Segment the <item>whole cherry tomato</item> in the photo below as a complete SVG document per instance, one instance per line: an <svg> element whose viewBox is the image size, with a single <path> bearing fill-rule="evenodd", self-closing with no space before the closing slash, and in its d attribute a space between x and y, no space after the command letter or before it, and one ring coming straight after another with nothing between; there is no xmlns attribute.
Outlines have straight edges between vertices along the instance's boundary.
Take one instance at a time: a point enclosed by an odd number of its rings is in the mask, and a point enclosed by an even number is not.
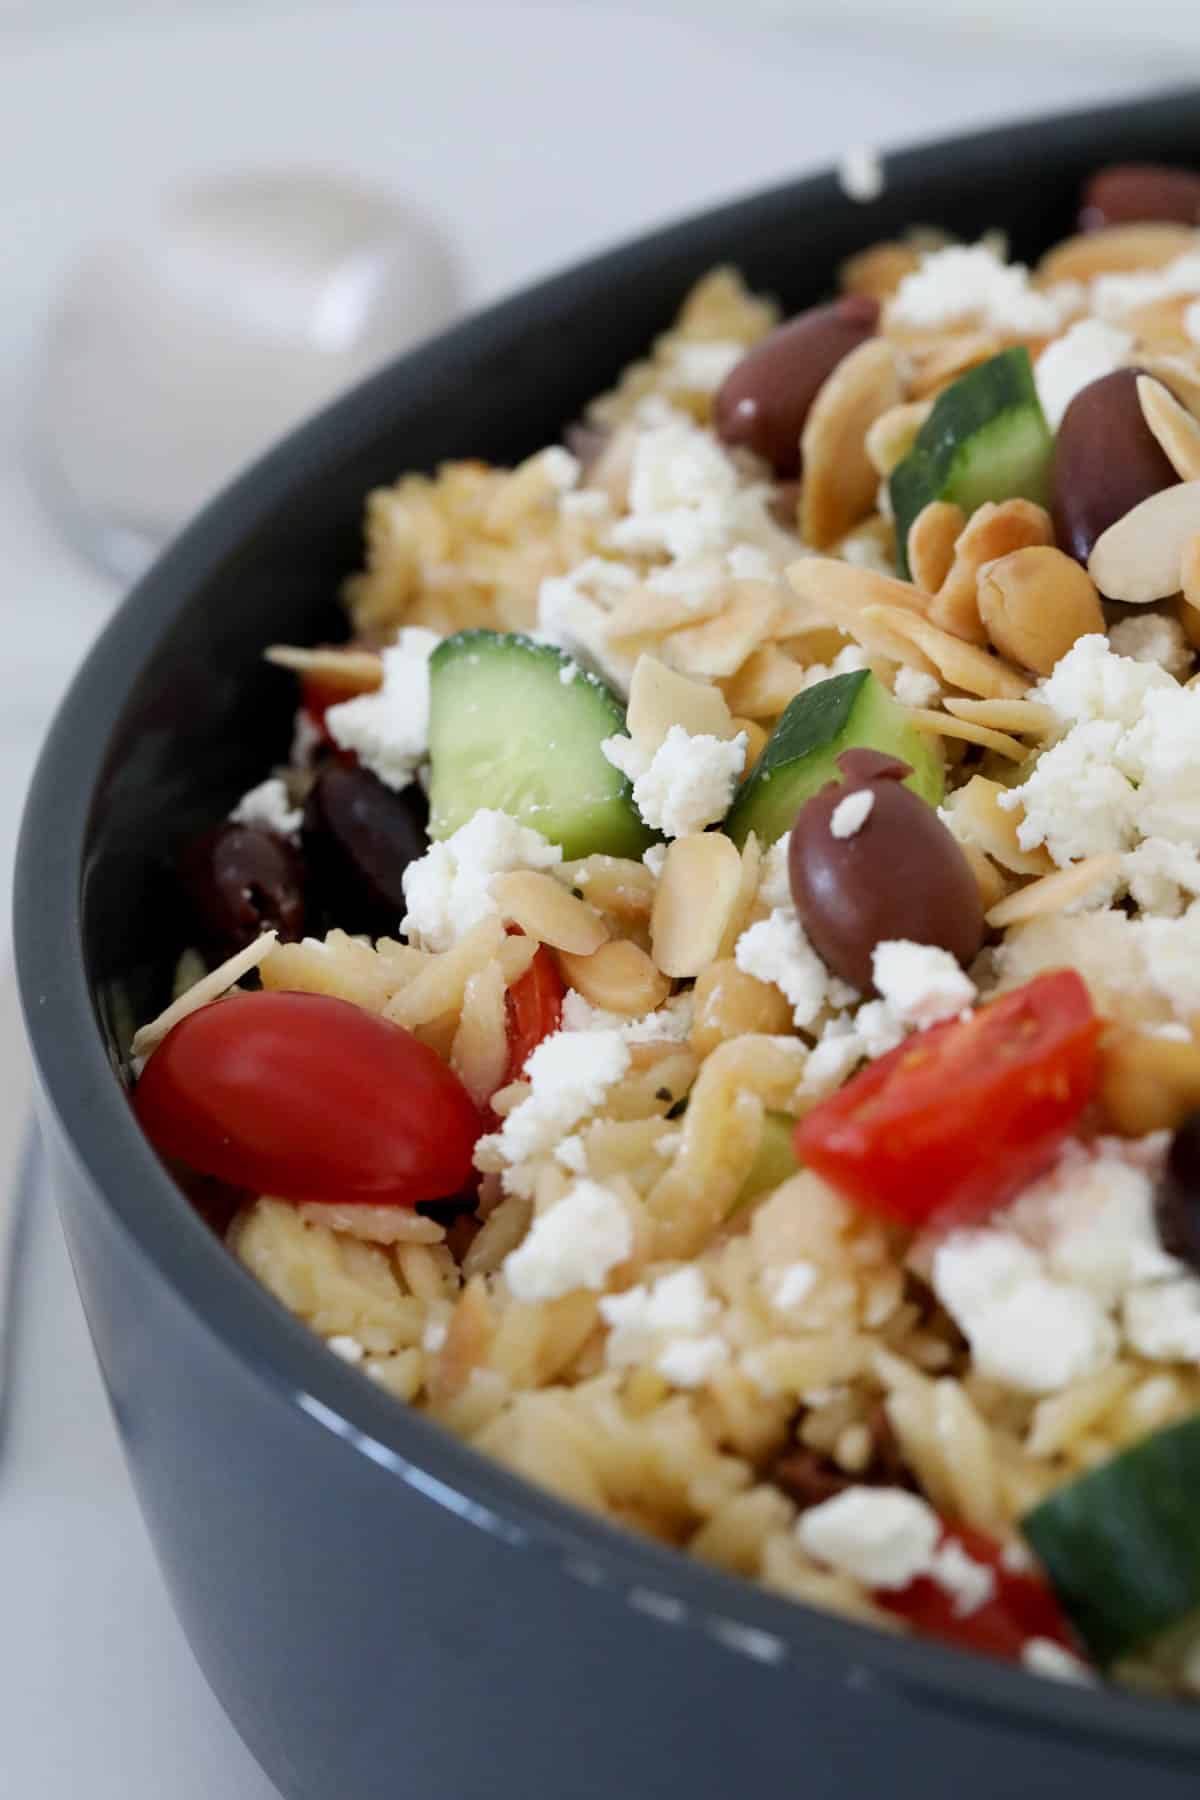
<svg viewBox="0 0 1200 1800"><path fill-rule="evenodd" d="M911 1225L979 1219L1009 1200L1050 1164L1093 1095L1098 1075L1097 1041L1101 1028L1082 978L1070 970L1044 974L972 1013L922 1031L865 1069L807 1115L795 1129L796 1156L863 1208Z"/></svg>
<svg viewBox="0 0 1200 1800"><path fill-rule="evenodd" d="M190 1014L174 1027L148 1062L134 1094L133 1109L158 1152L229 1184L295 1202L414 1204L455 1194L473 1178L472 1153L484 1122L464 1087L433 1050L404 1029L340 999L305 993L267 991L236 994Z"/></svg>
<svg viewBox="0 0 1200 1800"><path fill-rule="evenodd" d="M1012 1661L1020 1661L1024 1647L1031 1638L1048 1639L1074 1652L1077 1648L1064 1615L1049 1584L1034 1570L1014 1570L1005 1566L1001 1547L983 1534L959 1525L945 1529L941 1548L955 1543L974 1560L991 1570L994 1584L991 1596L980 1606L964 1613L951 1591L930 1576L919 1576L901 1590L880 1590L873 1595L879 1606L909 1621L915 1632Z"/></svg>
<svg viewBox="0 0 1200 1800"><path fill-rule="evenodd" d="M552 952L543 945L539 947L529 968L509 989L507 995L507 1015L509 1059L503 1085L519 1079L530 1054L546 1037L560 1027L565 986Z"/></svg>

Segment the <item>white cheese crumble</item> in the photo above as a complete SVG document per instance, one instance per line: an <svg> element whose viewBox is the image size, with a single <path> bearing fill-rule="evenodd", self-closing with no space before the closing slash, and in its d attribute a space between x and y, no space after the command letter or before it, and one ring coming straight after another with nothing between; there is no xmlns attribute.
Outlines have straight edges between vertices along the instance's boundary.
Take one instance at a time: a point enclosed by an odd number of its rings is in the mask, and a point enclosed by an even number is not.
<svg viewBox="0 0 1200 1800"><path fill-rule="evenodd" d="M303 816L302 809L292 807L285 781L279 777L270 777L246 792L228 816L233 823L261 828L288 839L298 838Z"/></svg>
<svg viewBox="0 0 1200 1800"><path fill-rule="evenodd" d="M668 847L664 844L655 844L648 847L643 854L642 861L644 865L656 881L660 879L664 870Z"/></svg>
<svg viewBox="0 0 1200 1800"><path fill-rule="evenodd" d="M610 1030L619 1032L629 1045L657 1042L685 1043L692 1029L693 999L690 991L683 992L666 1001L656 1010L633 1020L594 1006L575 990L568 989L562 1004L561 1030L570 1032Z"/></svg>
<svg viewBox="0 0 1200 1800"><path fill-rule="evenodd" d="M885 184L882 162L879 152L871 146L861 144L852 146L844 153L838 165L837 173L840 186L849 199L861 203L867 203L875 200L883 193Z"/></svg>
<svg viewBox="0 0 1200 1800"><path fill-rule="evenodd" d="M788 1313L802 1304L815 1286L819 1278L819 1271L815 1265L806 1261L797 1261L782 1268L764 1270L764 1283L767 1288L771 1305L777 1311Z"/></svg>
<svg viewBox="0 0 1200 1800"><path fill-rule="evenodd" d="M941 685L936 677L902 664L896 671L893 684L893 692L896 699L906 706L921 709L932 707L941 695Z"/></svg>
<svg viewBox="0 0 1200 1800"><path fill-rule="evenodd" d="M1028 270L1021 264L1005 264L991 246L981 243L972 246L952 245L926 254L918 268L904 277L889 307L889 322L916 327L938 327L970 317L995 330L1022 336L1052 336L1063 322L1064 302L1031 287Z"/></svg>
<svg viewBox="0 0 1200 1800"><path fill-rule="evenodd" d="M1117 622L1109 631L1109 642L1113 652L1136 661L1158 664L1174 677L1181 677L1191 668L1194 652L1179 621L1163 614L1148 611L1131 615Z"/></svg>
<svg viewBox="0 0 1200 1800"><path fill-rule="evenodd" d="M754 924L741 934L735 947L735 962L743 972L779 988L792 1007L794 1023L801 1028L811 1026L831 998L831 979L828 969L809 942L794 912L777 906L767 919ZM842 990L845 985L837 981L836 988Z"/></svg>
<svg viewBox="0 0 1200 1800"><path fill-rule="evenodd" d="M1091 309L1103 319L1119 320L1134 310L1159 300L1200 292L1200 248L1186 252L1161 269L1107 274L1096 277L1089 288ZM1195 240L1200 245L1200 233Z"/></svg>
<svg viewBox="0 0 1200 1800"><path fill-rule="evenodd" d="M1081 1685L1093 1685L1096 1679L1091 1669L1068 1649L1051 1639L1035 1637L1028 1640L1022 1648L1022 1664L1028 1670L1043 1677Z"/></svg>
<svg viewBox="0 0 1200 1800"><path fill-rule="evenodd" d="M972 1005L978 994L974 983L951 954L943 949L902 939L880 941L872 953L872 969L875 985L881 997L902 1025L920 1029L959 1013Z"/></svg>
<svg viewBox="0 0 1200 1800"><path fill-rule="evenodd" d="M875 797L873 790L868 787L848 793L835 807L830 819L830 833L836 839L847 839L856 835L862 828L874 807Z"/></svg>
<svg viewBox="0 0 1200 1800"><path fill-rule="evenodd" d="M621 735L604 739L600 747L606 759L633 783L633 799L646 824L672 838L698 832L723 817L730 805L745 762L748 738L745 731L726 741L709 734L689 734L683 726L674 723L651 758L632 738Z"/></svg>
<svg viewBox="0 0 1200 1800"><path fill-rule="evenodd" d="M1042 409L1052 430L1057 430L1070 403L1083 388L1123 366L1133 350L1134 340L1130 333L1098 319L1084 318L1071 325L1067 331L1043 350L1035 365L1035 382Z"/></svg>
<svg viewBox="0 0 1200 1800"><path fill-rule="evenodd" d="M402 628L395 644L381 651L383 682L377 691L360 695L327 709L325 716L326 729L339 748L356 753L361 763L392 789L399 790L411 785L418 766L427 757L430 695L429 658L440 641L438 634L421 627Z"/></svg>
<svg viewBox="0 0 1200 1800"><path fill-rule="evenodd" d="M567 493L577 485L581 472L581 464L578 458L563 446L555 445L547 448L540 454L538 465L553 487L561 494Z"/></svg>
<svg viewBox="0 0 1200 1800"><path fill-rule="evenodd" d="M901 1589L929 1569L942 1532L940 1521L927 1502L903 1489L852 1486L830 1499L803 1512L794 1528L802 1548L817 1560L873 1589Z"/></svg>
<svg viewBox="0 0 1200 1800"><path fill-rule="evenodd" d="M993 1598L997 1585L994 1569L972 1557L961 1544L953 1540L947 1540L935 1551L928 1571L952 1599L952 1612L958 1617L967 1617L976 1612Z"/></svg>
<svg viewBox="0 0 1200 1800"><path fill-rule="evenodd" d="M1137 1352L1150 1360L1200 1362L1200 1281L1189 1275L1176 1279L1133 1289L1124 1297L1123 1326L1126 1338Z"/></svg>
<svg viewBox="0 0 1200 1800"><path fill-rule="evenodd" d="M628 514L613 525L609 538L614 548L644 555L662 555L682 563L742 543L783 547L784 538L769 516L770 486L765 482L745 483L734 459L713 436L686 416L659 405L642 410L643 427L636 436L630 470Z"/></svg>
<svg viewBox="0 0 1200 1800"><path fill-rule="evenodd" d="M714 393L745 354L745 347L735 340L717 339L704 341L680 340L673 347L665 378L670 387L698 393Z"/></svg>
<svg viewBox="0 0 1200 1800"><path fill-rule="evenodd" d="M524 1241L508 1255L501 1267L514 1298L527 1303L554 1299L580 1289L601 1290L612 1270L630 1255L633 1245L633 1226L624 1203L618 1193L594 1181L579 1180L557 1204L534 1219Z"/></svg>
<svg viewBox="0 0 1200 1800"><path fill-rule="evenodd" d="M409 865L401 878L407 910L400 927L410 941L424 950L445 951L482 919L499 912L490 892L493 875L519 869L545 869L561 862L561 848L503 812L483 808L446 840L431 845L425 855Z"/></svg>
<svg viewBox="0 0 1200 1800"><path fill-rule="evenodd" d="M365 1355L364 1346L355 1338L348 1334L336 1334L326 1339L326 1346L338 1358L353 1366L361 1364Z"/></svg>
<svg viewBox="0 0 1200 1800"><path fill-rule="evenodd" d="M636 584L636 574L627 564L592 556L564 575L544 578L539 588L537 637L559 648L604 679L622 695L627 695L635 658L610 642L607 631L608 615Z"/></svg>
<svg viewBox="0 0 1200 1800"><path fill-rule="evenodd" d="M691 1265L658 1277L652 1284L639 1284L622 1293L602 1297L598 1307L608 1330L605 1351L607 1365L618 1368L649 1363L674 1385L683 1388L702 1387L729 1359L729 1345L712 1328L720 1313L720 1303L710 1295L702 1272Z"/></svg>
<svg viewBox="0 0 1200 1800"><path fill-rule="evenodd" d="M655 1361L656 1370L674 1386L689 1389L704 1386L729 1359L729 1347L723 1338L714 1334L695 1339L679 1338L666 1345L659 1353Z"/></svg>
<svg viewBox="0 0 1200 1800"><path fill-rule="evenodd" d="M504 1184L510 1191L530 1191L531 1186L520 1167L533 1157L553 1151L557 1144L602 1103L609 1088L622 1078L631 1065L630 1051L621 1033L610 1029L578 1032L559 1031L544 1039L527 1060L525 1074L532 1091L504 1119L500 1131L480 1139L476 1153L496 1154L505 1165Z"/></svg>

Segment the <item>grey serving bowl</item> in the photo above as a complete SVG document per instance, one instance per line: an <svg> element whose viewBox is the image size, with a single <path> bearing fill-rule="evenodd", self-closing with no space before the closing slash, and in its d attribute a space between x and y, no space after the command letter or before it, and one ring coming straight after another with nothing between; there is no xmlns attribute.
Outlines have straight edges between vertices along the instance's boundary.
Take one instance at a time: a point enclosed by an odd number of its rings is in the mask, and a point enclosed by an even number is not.
<svg viewBox="0 0 1200 1800"><path fill-rule="evenodd" d="M465 454L509 461L550 440L666 323L689 283L717 261L733 261L793 309L823 297L843 256L916 220L972 235L998 224L1027 258L1070 229L1080 180L1101 161L1162 158L1200 165L1200 92L1190 91L946 142L889 158L887 192L868 207L851 204L828 174L739 201L605 255L484 313L396 364L289 438L212 505L173 546L114 616L64 702L40 761L23 826L16 887L16 944L22 996L40 1082L39 1116L79 1286L138 1494L181 1624L220 1702L287 1800L476 1800L505 1793L570 1800L795 1792L814 1798L919 1792L925 1800L1022 1796L1190 1796L1200 1773L1200 1711L1039 1681L1018 1669L820 1615L611 1527L525 1484L390 1399L328 1353L241 1269L194 1213L138 1132L112 1062L119 1015L153 1011L178 942L168 858L177 838L225 811L288 740L291 683L259 660L268 641L316 639L334 628L337 582L357 562L363 494L402 470Z"/></svg>

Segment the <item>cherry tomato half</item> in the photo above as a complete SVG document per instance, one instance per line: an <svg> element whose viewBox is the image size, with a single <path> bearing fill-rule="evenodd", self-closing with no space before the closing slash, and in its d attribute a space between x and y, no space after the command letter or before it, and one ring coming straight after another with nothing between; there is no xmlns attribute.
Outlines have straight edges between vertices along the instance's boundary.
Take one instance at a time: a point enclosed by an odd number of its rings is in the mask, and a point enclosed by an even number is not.
<svg viewBox="0 0 1200 1800"><path fill-rule="evenodd" d="M1070 970L1045 974L974 1012L969 1019L948 1021L921 1032L865 1069L803 1119L795 1132L796 1156L863 1208L911 1225L978 1219L1005 1203L1048 1166L1092 1097L1098 1077L1097 1041L1101 1027L1082 978Z"/></svg>
<svg viewBox="0 0 1200 1800"><path fill-rule="evenodd" d="M507 995L507 1016L509 1059L503 1085L519 1079L530 1054L546 1037L560 1027L565 986L552 952L543 945L539 947L529 968L509 989Z"/></svg>
<svg viewBox="0 0 1200 1800"><path fill-rule="evenodd" d="M305 993L263 991L233 995L189 1015L173 1028L148 1063L134 1094L133 1109L158 1152L235 1186L296 1202L413 1204L458 1193L472 1178L472 1152L484 1122L463 1086L433 1050L402 1028L340 999Z"/></svg>
<svg viewBox="0 0 1200 1800"><path fill-rule="evenodd" d="M909 1621L915 1632L1012 1661L1021 1661L1023 1649L1031 1638L1048 1639L1077 1654L1077 1646L1056 1597L1046 1581L1035 1571L1011 1570L1004 1565L1001 1547L982 1533L956 1525L945 1529L941 1545L957 1544L976 1562L986 1565L993 1573L994 1592L981 1606L965 1614L956 1610L953 1594L932 1577L920 1576L902 1590L878 1591L873 1598L883 1608Z"/></svg>

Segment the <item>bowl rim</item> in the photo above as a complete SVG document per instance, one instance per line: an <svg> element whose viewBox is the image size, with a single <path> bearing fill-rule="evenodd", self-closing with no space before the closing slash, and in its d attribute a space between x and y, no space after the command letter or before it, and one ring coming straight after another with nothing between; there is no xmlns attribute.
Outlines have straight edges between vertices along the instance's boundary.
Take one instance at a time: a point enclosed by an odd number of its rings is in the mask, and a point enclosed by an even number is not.
<svg viewBox="0 0 1200 1800"><path fill-rule="evenodd" d="M612 280L630 279L681 252L720 262L723 241L752 219L783 224L796 210L846 202L833 171L824 171L728 201L589 258L480 312L369 378L279 443L210 503L137 584L98 637L61 702L34 773L21 824L14 888L14 938L19 988L44 1106L84 1183L139 1259L151 1265L195 1322L254 1380L433 1502L512 1546L555 1557L566 1575L622 1593L628 1604L772 1666L809 1660L859 1686L886 1687L916 1704L986 1715L992 1723L1179 1758L1200 1751L1200 1710L1113 1688L1089 1691L926 1639L899 1637L792 1600L594 1517L501 1466L420 1413L407 1409L339 1361L235 1260L193 1212L137 1127L102 1041L82 949L81 891L85 849L97 783L132 680L204 581L298 482L344 457L368 420L403 408L407 395L478 357L569 317ZM1119 155L1123 125L1158 130L1169 144L1171 121L1200 101L1200 88L1190 87L941 139L887 155L889 184L916 188L952 160L958 183L986 173L1000 154L1086 155L1102 144Z"/></svg>

